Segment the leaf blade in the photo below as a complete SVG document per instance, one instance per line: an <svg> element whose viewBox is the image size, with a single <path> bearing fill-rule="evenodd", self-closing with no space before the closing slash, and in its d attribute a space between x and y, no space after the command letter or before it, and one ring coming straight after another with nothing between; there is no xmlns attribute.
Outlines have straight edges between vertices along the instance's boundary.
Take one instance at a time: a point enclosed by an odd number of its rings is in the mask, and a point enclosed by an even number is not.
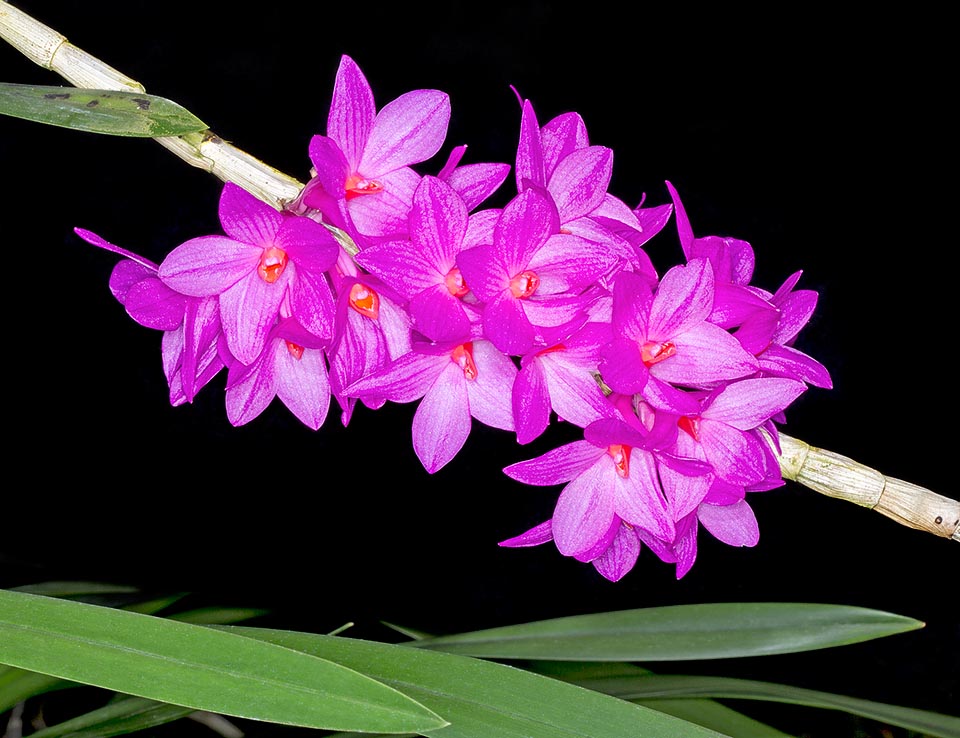
<svg viewBox="0 0 960 738"><path fill-rule="evenodd" d="M0 590L0 663L103 688L194 709L269 722L335 730L404 732L444 726L447 722L404 694L367 676L328 661L220 630L126 611L41 596Z"/></svg>
<svg viewBox="0 0 960 738"><path fill-rule="evenodd" d="M938 738L958 738L960 734L960 718L923 710L775 683L724 677L714 677L679 675L645 675L637 677L622 677L591 679L576 682L585 687L630 700L669 699L683 698L736 699L770 701L826 709L838 710L912 730Z"/></svg>
<svg viewBox="0 0 960 738"><path fill-rule="evenodd" d="M720 733L669 715L557 680L505 665L456 655L409 648L405 646L288 631L231 626L226 629L312 654L360 671L393 686L446 717L451 724L441 729L422 731L429 738L619 738L641 734L646 738L716 738Z"/></svg>
<svg viewBox="0 0 960 738"><path fill-rule="evenodd" d="M412 641L408 646L484 658L608 661L659 661L702 660L790 653L846 645L917 629L925 624L912 618L865 608L807 603L716 603L646 608L560 618Z"/></svg>
<svg viewBox="0 0 960 738"><path fill-rule="evenodd" d="M206 130L209 126L177 103L162 97L142 93L97 89L0 83L0 113L40 123L86 132L129 137L155 137L176 136Z"/></svg>

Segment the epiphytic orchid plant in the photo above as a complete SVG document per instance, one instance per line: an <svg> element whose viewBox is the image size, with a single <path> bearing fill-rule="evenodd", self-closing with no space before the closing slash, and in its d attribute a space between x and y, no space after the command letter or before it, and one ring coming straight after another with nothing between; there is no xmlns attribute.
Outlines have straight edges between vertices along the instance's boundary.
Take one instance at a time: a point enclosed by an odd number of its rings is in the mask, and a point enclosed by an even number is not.
<svg viewBox="0 0 960 738"><path fill-rule="evenodd" d="M227 144L181 107L155 96L4 1L0 27L6 41L79 88L74 92L10 85L0 87L0 113L91 131L153 137L192 164L200 161L224 182L218 207L221 230L172 245L159 265L77 224L76 237L120 257L109 280L111 293L139 325L162 332L162 365L173 406L188 405L223 372L226 418L234 427L252 423L277 399L306 427L320 431L335 400L343 426L349 426L358 402L373 411L389 403L418 403L411 428L412 449L427 474L436 474L464 449L476 421L530 444L558 422L578 428L579 438L502 470L523 484L558 488L556 503L539 525L499 543L506 548L551 544L614 583L627 576L644 550L674 567L678 580L694 566L701 530L731 547L757 546L760 534L749 496L792 482L873 508L909 526L959 541L960 503L791 438L780 431L790 405L809 389L830 390L829 368L793 346L816 309L817 297L796 271L771 290L753 283L755 252L747 241L697 233L677 187L668 181L659 205L628 204L610 191L613 151L591 142L582 116L570 112L541 123L530 100L517 94L516 160L468 164L465 145L455 146L439 172L420 168L444 147L451 111L450 97L437 89L415 89L381 105L356 61L343 55L333 83L326 130L309 141L310 178L304 185ZM639 666L546 668L548 662L710 658L710 649L690 636L706 622L727 630L732 616L740 628L712 657L757 654L754 627L773 629L766 654L838 645L919 627L907 617L810 605L667 608L536 623L488 632L431 638L418 634L403 648L327 636L239 627L214 628L190 610L158 618L177 598L137 613L40 596L34 592L0 592L0 710L76 682L129 696L83 717L85 735L113 735L157 724L205 712L338 731L478 736L783 735L704 699L725 694L696 683L674 685L673 697L701 697L680 713L648 702L665 683ZM833 706L932 736L960 736L958 721L950 716L786 689L781 699ZM677 238L682 260L660 274L645 250L648 241ZM586 632L624 632L615 645L589 642ZM521 673L482 658L531 659ZM819 621L820 637L805 641L790 633ZM70 721L35 733L47 737L81 728ZM778 685L753 686L755 699L772 699ZM552 641L580 638L575 657ZM504 690L477 697L478 687L500 682ZM74 116L77 104L98 109L93 118ZM503 207L486 206L494 192L508 196ZM530 715L526 699L539 700L544 714ZM155 678L148 685L134 676L145 669ZM249 699L230 697L239 684ZM291 689L310 698L288 700Z"/></svg>

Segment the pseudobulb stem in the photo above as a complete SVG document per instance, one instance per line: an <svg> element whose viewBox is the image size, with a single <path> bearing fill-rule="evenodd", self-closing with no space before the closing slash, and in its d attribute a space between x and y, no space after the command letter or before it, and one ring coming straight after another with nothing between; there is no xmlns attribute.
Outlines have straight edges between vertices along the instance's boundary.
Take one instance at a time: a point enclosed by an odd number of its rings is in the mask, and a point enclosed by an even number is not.
<svg viewBox="0 0 960 738"><path fill-rule="evenodd" d="M904 525L960 542L960 502L938 494L920 486L884 475L873 469L842 455L815 447L781 433L779 437L782 452L779 458L783 477L801 484L824 495L841 499L872 509Z"/></svg>

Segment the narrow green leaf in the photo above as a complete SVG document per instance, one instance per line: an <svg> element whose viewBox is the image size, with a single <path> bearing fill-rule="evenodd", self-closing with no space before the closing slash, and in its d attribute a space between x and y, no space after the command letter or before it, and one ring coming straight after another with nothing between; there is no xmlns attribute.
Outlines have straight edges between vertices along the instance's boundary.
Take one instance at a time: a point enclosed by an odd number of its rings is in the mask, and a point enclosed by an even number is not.
<svg viewBox="0 0 960 738"><path fill-rule="evenodd" d="M714 701L706 699L652 699L650 700L634 700L635 703L710 728L724 734L738 738L793 738L789 735L770 726Z"/></svg>
<svg viewBox="0 0 960 738"><path fill-rule="evenodd" d="M269 722L333 730L401 732L438 728L447 722L393 688L335 663L223 630L71 601L0 590L0 663L184 707Z"/></svg>
<svg viewBox="0 0 960 738"><path fill-rule="evenodd" d="M677 675L647 675L636 677L620 677L577 680L580 685L628 700L640 700L694 697L716 699L737 699L771 701L841 711L894 725L939 738L960 738L960 718L912 708L886 704L857 698L779 684L731 678Z"/></svg>
<svg viewBox="0 0 960 738"><path fill-rule="evenodd" d="M132 594L138 591L135 587L98 582L74 581L46 581L10 588L14 591L57 597L77 597L91 595L114 594Z"/></svg>
<svg viewBox="0 0 960 738"><path fill-rule="evenodd" d="M429 729L420 733L431 738L618 738L637 736L648 738L703 738L722 734L680 719L590 690L509 666L456 655L409 648L405 646L296 632L229 626L227 632L238 633L326 659L363 673L391 685L447 718L451 724L439 730Z"/></svg>
<svg viewBox="0 0 960 738"><path fill-rule="evenodd" d="M40 730L31 734L31 738L60 738L65 735L74 738L105 738L132 733L165 724L184 717L192 713L193 709L158 702L141 698L134 697L117 701L77 717Z"/></svg>
<svg viewBox="0 0 960 738"><path fill-rule="evenodd" d="M633 701L648 708L658 710L737 738L791 738L788 735L730 708L708 699L647 699ZM600 680L637 678L654 674L648 670L632 664L612 662L582 662L532 661L525 667L548 676L582 684L591 680Z"/></svg>
<svg viewBox="0 0 960 738"><path fill-rule="evenodd" d="M567 617L413 641L410 646L486 658L612 661L664 661L713 659L778 654L827 648L861 642L921 628L924 623L904 616L858 607L804 603L722 603L660 607Z"/></svg>
<svg viewBox="0 0 960 738"><path fill-rule="evenodd" d="M81 686L75 682L14 667L0 666L0 715L21 701L42 694L67 688ZM84 582L48 582L38 585L31 585L16 590L37 594L49 592L51 596L68 597L96 597L113 594L128 594L138 591L133 588L123 588ZM185 595L179 594L125 605L123 609L146 614L156 613L181 599ZM222 620L223 623L236 622L232 620Z"/></svg>
<svg viewBox="0 0 960 738"><path fill-rule="evenodd" d="M231 624L258 617L267 614L269 610L250 608L237 608L209 607L207 608L199 608L169 616L170 619L197 625Z"/></svg>
<svg viewBox="0 0 960 738"><path fill-rule="evenodd" d="M180 105L165 98L143 93L55 86L40 86L0 83L0 113L36 122L88 132L121 136L144 137L176 136L205 130L208 126Z"/></svg>

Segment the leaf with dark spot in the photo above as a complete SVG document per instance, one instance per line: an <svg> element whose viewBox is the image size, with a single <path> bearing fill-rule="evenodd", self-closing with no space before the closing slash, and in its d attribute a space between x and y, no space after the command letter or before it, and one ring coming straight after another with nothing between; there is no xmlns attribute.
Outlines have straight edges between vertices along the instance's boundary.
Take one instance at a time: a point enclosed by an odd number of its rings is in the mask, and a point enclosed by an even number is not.
<svg viewBox="0 0 960 738"><path fill-rule="evenodd" d="M0 113L36 122L89 132L130 137L152 137L175 136L206 130L208 126L181 106L165 98L142 93L80 88L71 88L0 83Z"/></svg>

